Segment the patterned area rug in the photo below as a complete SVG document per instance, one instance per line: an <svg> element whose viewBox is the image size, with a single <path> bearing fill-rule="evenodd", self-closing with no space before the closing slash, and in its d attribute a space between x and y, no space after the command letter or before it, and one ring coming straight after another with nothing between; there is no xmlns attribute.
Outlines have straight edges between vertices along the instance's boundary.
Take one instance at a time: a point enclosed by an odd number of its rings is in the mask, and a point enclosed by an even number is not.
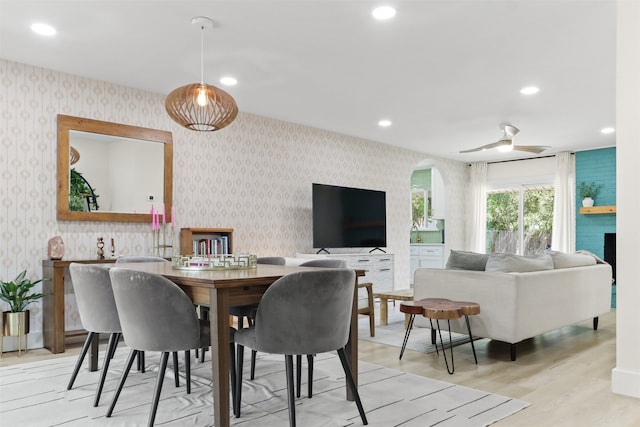
<svg viewBox="0 0 640 427"><path fill-rule="evenodd" d="M77 357L70 357L0 368L0 424L4 426L127 426L146 425L157 371L158 354L147 353L147 373L131 372L111 419L104 417L129 349L119 348L111 365L100 404L96 409L91 404L100 372L81 371L72 390L65 389ZM370 426L420 426L457 427L489 425L529 406L528 402L360 362L359 367L359 390ZM312 399L306 397L307 385L303 382L302 398L295 400L298 426L362 426L355 404L345 400L344 376L337 355L329 353L316 356ZM258 354L255 381L248 380L248 372L244 374L242 418L230 420L232 425L241 426L280 427L288 424L284 361L282 356ZM186 395L183 376L179 388L174 387L172 369L167 370L155 425L180 426L212 426L211 364L192 361L192 394ZM249 367L248 357L244 367Z"/></svg>

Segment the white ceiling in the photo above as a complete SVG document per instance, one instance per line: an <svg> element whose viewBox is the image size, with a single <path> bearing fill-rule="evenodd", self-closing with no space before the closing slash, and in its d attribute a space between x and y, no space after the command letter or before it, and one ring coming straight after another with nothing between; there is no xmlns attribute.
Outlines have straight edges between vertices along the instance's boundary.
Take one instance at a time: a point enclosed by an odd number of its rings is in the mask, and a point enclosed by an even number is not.
<svg viewBox="0 0 640 427"><path fill-rule="evenodd" d="M234 75L239 85L224 89L234 96L241 111L321 128L462 161L493 160L532 157L527 153L480 152L462 155L456 152L497 141L502 135L498 125L507 120L522 130L514 139L517 145L552 145L544 155L567 150L580 150L615 145L615 135L601 135L600 128L615 125L615 0L436 0L392 1L341 0L124 1L0 0L0 58L165 94L179 86L200 81L200 30L189 23L194 16L208 16L216 22L215 28L205 33L205 82L220 86L218 79L224 75ZM385 3L395 6L398 14L390 21L375 21L371 16L372 7ZM50 39L35 35L28 27L37 20L52 24L59 33ZM525 97L518 90L532 84L541 88L537 95ZM390 128L379 128L377 122L384 117L394 122Z"/></svg>

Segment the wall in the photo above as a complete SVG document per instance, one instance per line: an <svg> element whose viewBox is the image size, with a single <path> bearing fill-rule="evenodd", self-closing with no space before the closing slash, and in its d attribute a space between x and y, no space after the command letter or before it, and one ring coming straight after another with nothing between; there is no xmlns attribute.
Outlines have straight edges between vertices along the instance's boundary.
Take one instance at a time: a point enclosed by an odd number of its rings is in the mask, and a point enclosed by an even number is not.
<svg viewBox="0 0 640 427"><path fill-rule="evenodd" d="M174 200L176 220L176 242L179 227L234 227L234 250L264 255L291 256L297 252L311 252L311 185L315 182L387 191L388 248L395 256L395 287L407 287L409 282L410 178L414 166L429 155L357 138L243 113L226 129L213 133L198 133L183 129L169 119L164 109L164 96L0 59L0 161L3 184L0 188L0 278L12 278L25 268L31 278L41 277L41 262L47 255L47 240L59 234L65 242L65 259L95 259L97 237L114 238L119 255L151 253L151 227L145 224L56 221L56 114L64 114L172 131L174 143ZM453 214L447 218L447 240L453 248L464 247L467 169L464 163L434 158L443 174L448 195L447 210ZM31 306L33 328L28 341L31 347L41 346L42 307L40 303ZM66 323L79 322L72 299L68 299ZM5 338L5 348L12 346Z"/></svg>
<svg viewBox="0 0 640 427"><path fill-rule="evenodd" d="M617 281L621 284L617 292L616 327L616 365L612 372L612 392L640 398L640 336L637 329L640 324L640 311L637 306L640 299L640 284L638 278L638 239L640 235L640 223L637 217L640 210L640 200L637 196L640 185L640 169L637 164L640 156L640 78L640 3L632 1L617 1L616 121L617 171Z"/></svg>
<svg viewBox="0 0 640 427"><path fill-rule="evenodd" d="M616 147L602 149L583 151L575 153L576 183L585 182L593 182L604 185L594 203L598 206L616 205ZM616 215L609 214L599 215L584 215L579 213L579 209L582 205L581 197L576 190L576 250L585 249L603 258L604 253L604 233L616 232Z"/></svg>

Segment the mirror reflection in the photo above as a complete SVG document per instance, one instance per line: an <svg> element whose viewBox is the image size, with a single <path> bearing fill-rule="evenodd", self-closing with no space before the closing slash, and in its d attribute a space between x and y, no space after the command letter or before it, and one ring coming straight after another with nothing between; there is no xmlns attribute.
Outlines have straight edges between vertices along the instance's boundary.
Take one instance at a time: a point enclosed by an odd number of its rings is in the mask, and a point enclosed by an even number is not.
<svg viewBox="0 0 640 427"><path fill-rule="evenodd" d="M150 210L152 206L159 210L164 207L167 213L171 212L172 198L172 136L170 132L62 115L58 115L58 192L57 207L59 220L151 222Z"/></svg>
<svg viewBox="0 0 640 427"><path fill-rule="evenodd" d="M71 130L69 134L70 154L70 176L69 207L70 211L93 211L135 213L147 213L153 204L157 205L164 203L163 179L164 171L163 164L164 148L162 144L147 141Z"/></svg>

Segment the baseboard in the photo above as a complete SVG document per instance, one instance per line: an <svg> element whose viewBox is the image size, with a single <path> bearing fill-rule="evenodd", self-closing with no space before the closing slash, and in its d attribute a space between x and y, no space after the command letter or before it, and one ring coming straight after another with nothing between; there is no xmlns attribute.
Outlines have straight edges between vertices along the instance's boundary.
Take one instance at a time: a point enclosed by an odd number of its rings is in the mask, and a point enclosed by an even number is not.
<svg viewBox="0 0 640 427"><path fill-rule="evenodd" d="M634 372L623 370L615 367L612 371L612 392L618 394L624 395L632 397L640 398L640 372Z"/></svg>

